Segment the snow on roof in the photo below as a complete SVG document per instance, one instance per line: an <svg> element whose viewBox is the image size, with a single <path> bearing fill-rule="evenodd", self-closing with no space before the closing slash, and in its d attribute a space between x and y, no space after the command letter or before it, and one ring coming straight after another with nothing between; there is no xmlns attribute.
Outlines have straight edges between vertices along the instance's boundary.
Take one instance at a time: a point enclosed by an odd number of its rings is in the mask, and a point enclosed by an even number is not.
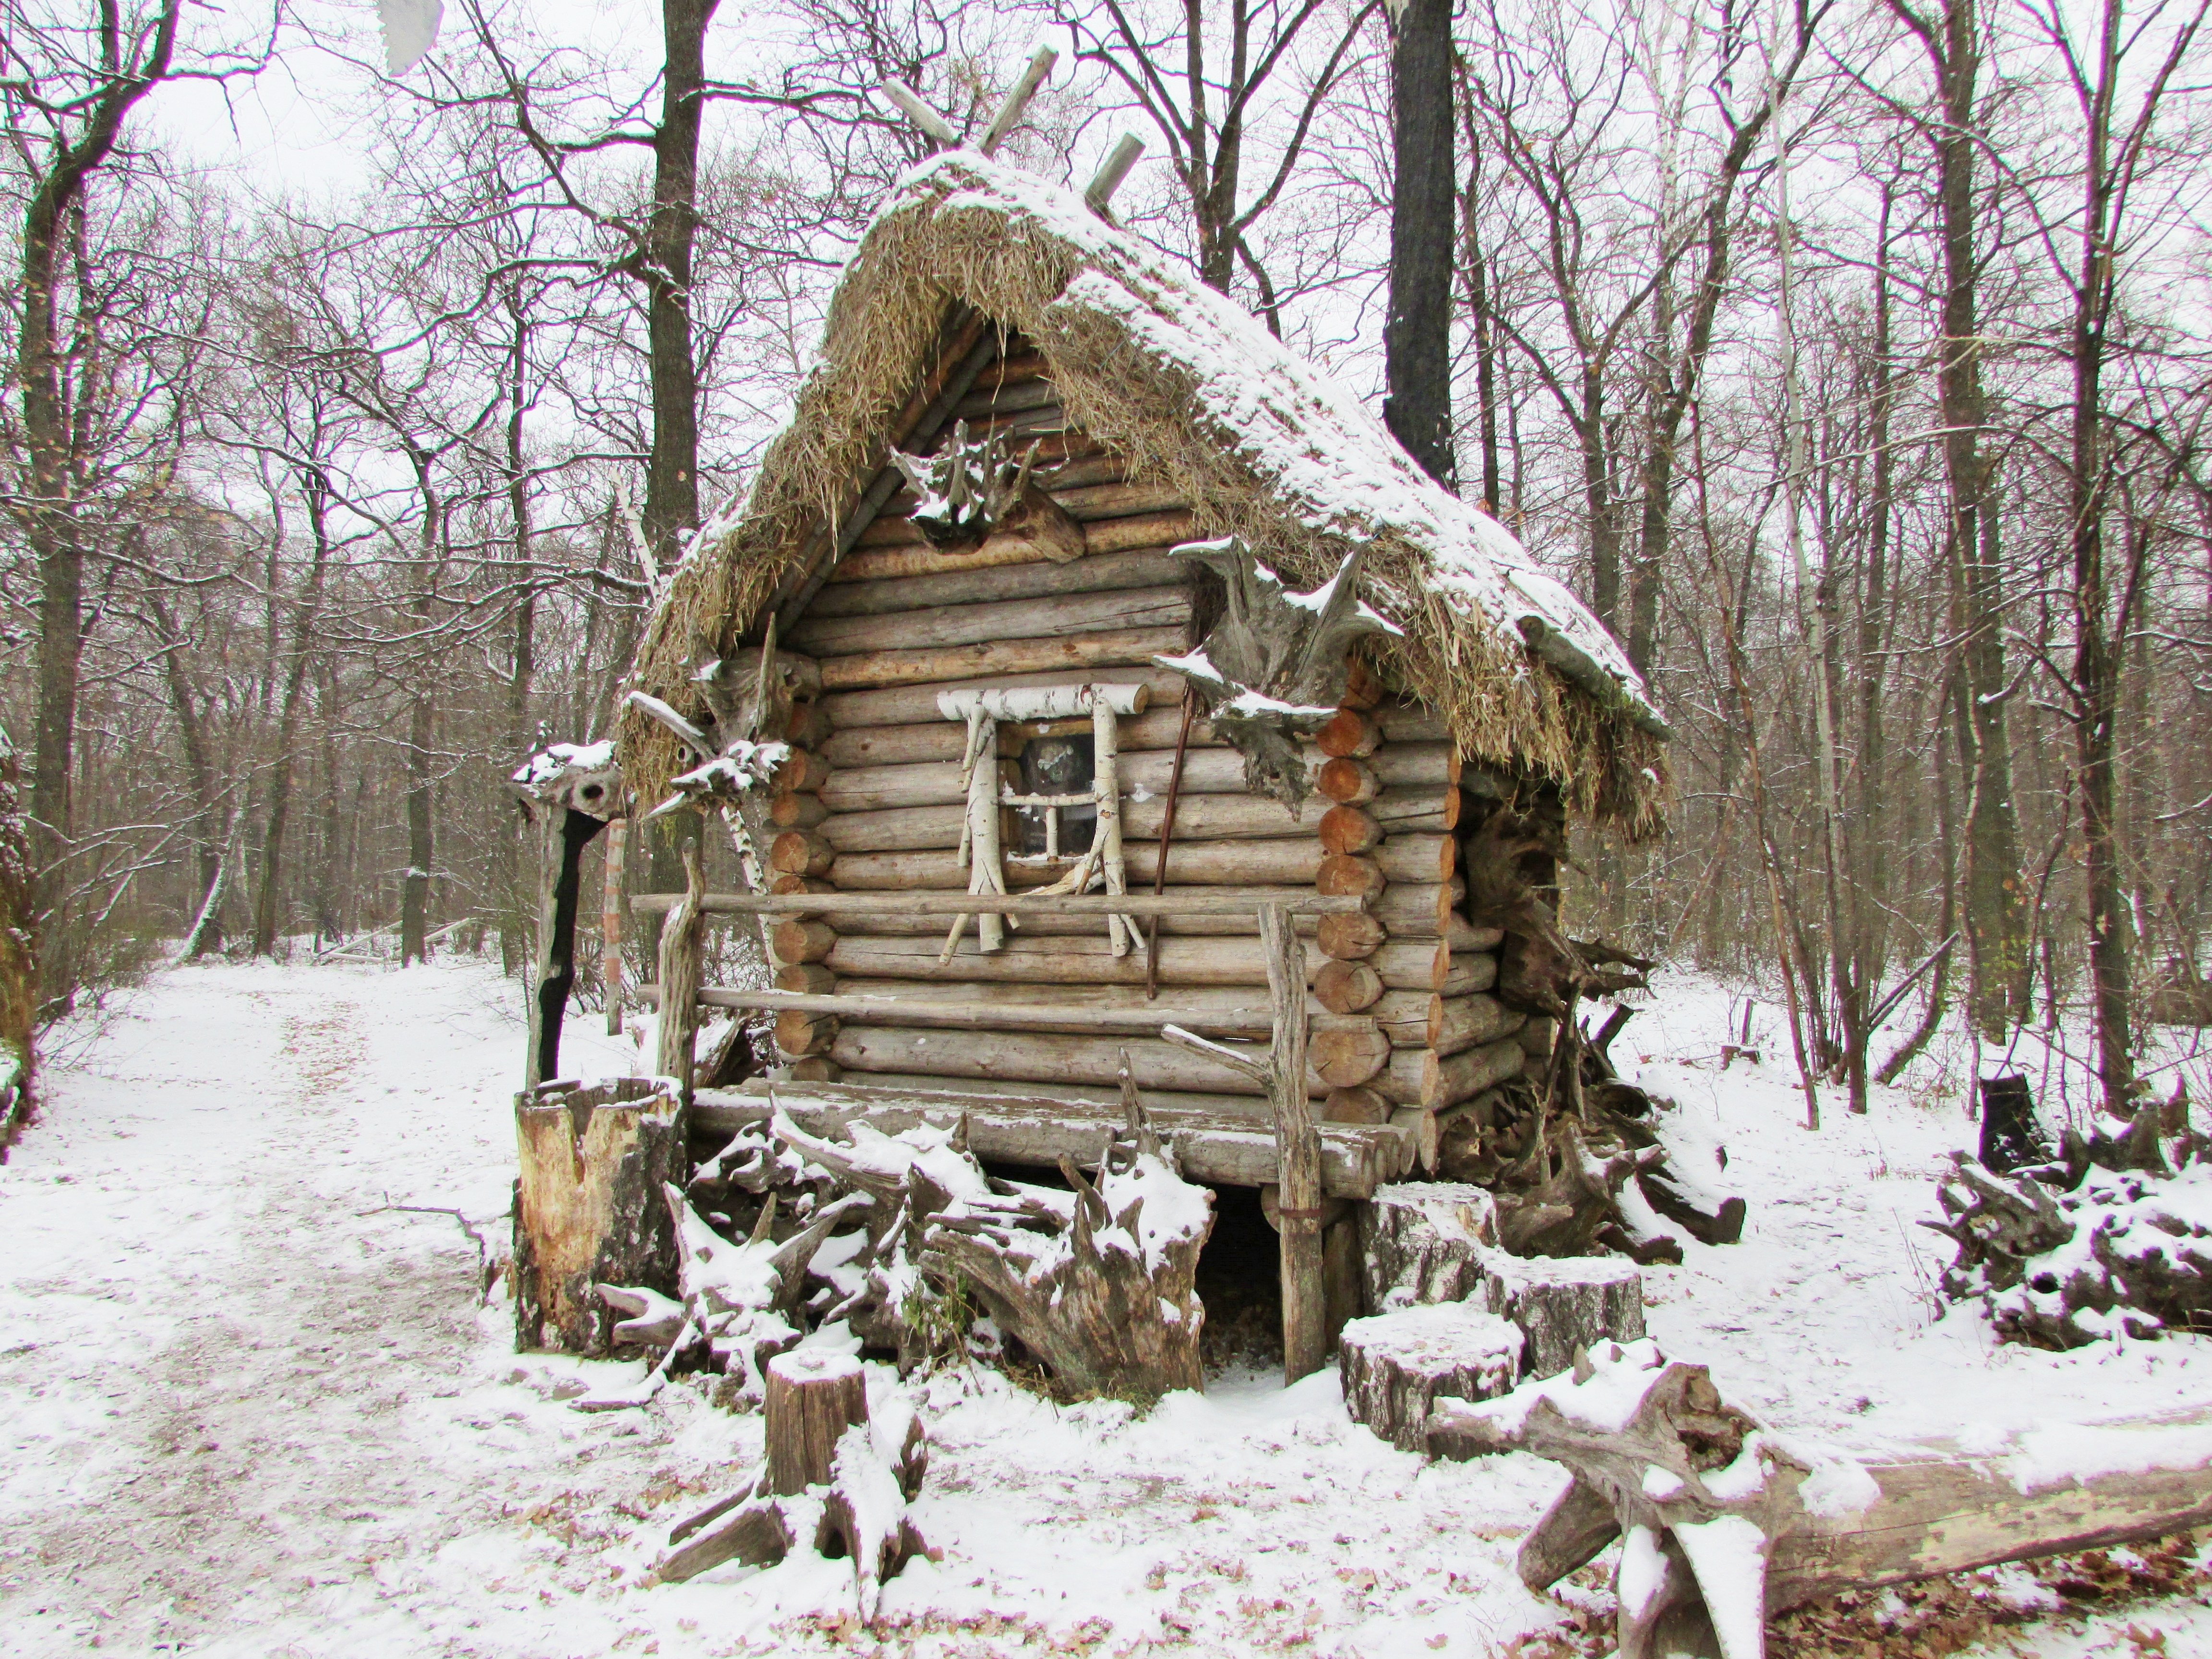
<svg viewBox="0 0 2212 1659"><path fill-rule="evenodd" d="M1468 755L1528 767L1559 780L1572 805L1644 836L1659 828L1666 729L1647 690L1603 624L1500 526L1423 475L1367 408L1224 297L1088 210L1075 193L965 150L939 155L903 175L857 251L830 304L818 362L798 396L791 424L769 449L744 512L701 534L649 623L632 684L682 705L693 657L710 641L730 643L790 592L802 561L819 557L821 526L842 517L879 466L898 413L947 337L946 318L965 307L1024 336L1042 356L1070 420L1123 458L1133 479L1168 485L1188 501L1201 534L1240 534L1273 567L1301 583L1325 581L1352 548L1363 546L1365 596L1404 635L1377 647L1385 676L1439 711ZM659 760L652 730L624 721L624 768L647 783Z"/></svg>

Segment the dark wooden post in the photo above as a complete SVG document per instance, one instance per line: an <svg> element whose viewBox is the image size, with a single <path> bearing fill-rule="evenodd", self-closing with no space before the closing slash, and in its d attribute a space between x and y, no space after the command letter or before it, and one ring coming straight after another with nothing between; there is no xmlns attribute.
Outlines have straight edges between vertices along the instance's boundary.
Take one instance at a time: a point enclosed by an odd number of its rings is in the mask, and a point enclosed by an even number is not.
<svg viewBox="0 0 2212 1659"><path fill-rule="evenodd" d="M526 1091L557 1077L561 1029L575 971L575 938L583 850L623 808L624 788L609 744L584 748L558 744L534 754L511 776L510 786L537 834L538 908L525 1079Z"/></svg>
<svg viewBox="0 0 2212 1659"><path fill-rule="evenodd" d="M525 1081L526 1090L558 1076L560 1041L566 1006L575 976L575 934L583 850L605 826L605 821L554 801L532 805L530 811L538 834L539 908L532 991L529 1006L530 1038Z"/></svg>
<svg viewBox="0 0 2212 1659"><path fill-rule="evenodd" d="M1313 1121L1307 1088L1308 1018L1304 954L1287 904L1272 903L1259 909L1261 936L1267 969L1273 1033L1268 1066L1268 1086L1275 1127L1279 1180L1279 1232L1285 1382L1291 1383L1322 1368L1326 1353L1328 1318L1322 1244L1323 1210L1319 1132Z"/></svg>

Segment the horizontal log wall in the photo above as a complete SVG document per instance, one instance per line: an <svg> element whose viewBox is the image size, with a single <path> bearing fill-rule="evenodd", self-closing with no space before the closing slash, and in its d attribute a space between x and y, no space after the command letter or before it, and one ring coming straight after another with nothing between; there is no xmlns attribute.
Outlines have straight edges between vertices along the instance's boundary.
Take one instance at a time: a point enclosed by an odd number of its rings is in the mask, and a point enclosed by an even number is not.
<svg viewBox="0 0 2212 1659"><path fill-rule="evenodd" d="M1039 444L1048 490L1085 530L1086 552L1061 563L1007 536L965 551L931 548L910 520L911 493L894 495L783 638L821 665L820 736L771 807L781 836L770 859L787 891L963 891L963 725L941 717L938 699L947 690L1093 682L1145 687L1147 705L1117 726L1125 862L1131 890L1149 891L1158 870L1184 683L1151 661L1194 643L1198 588L1169 548L1194 533L1188 503L1138 480L1066 422L1035 356L1018 352L1001 370L987 370L959 412L973 431L997 429ZM1311 794L1301 812L1246 791L1243 758L1200 720L1191 727L1167 867L1168 895L1346 893L1370 899L1369 915L1301 921L1313 1012L1367 1015L1371 1027L1316 1031L1309 1087L1340 1122L1412 1115L1433 1148L1435 1115L1486 1088L1520 1021L1492 1000L1497 934L1467 922L1456 830L1485 780L1464 775L1440 721L1423 708L1360 697L1307 749ZM779 988L897 1000L959 998L962 988L1070 1006L1265 1007L1267 977L1255 917L1168 916L1159 925L1158 1002L1147 1002L1143 951L1115 957L1098 918L1024 917L1000 951L981 952L973 925L943 961L948 921L902 917L785 918L773 929ZM1157 1040L1068 1030L996 1034L785 1014L778 1022L782 1048L819 1076L1109 1097L1126 1050L1148 1097L1264 1120L1265 1099L1241 1074ZM1048 884L1066 867L1007 860L1010 890ZM1002 725L1000 761L1010 771L1035 728Z"/></svg>

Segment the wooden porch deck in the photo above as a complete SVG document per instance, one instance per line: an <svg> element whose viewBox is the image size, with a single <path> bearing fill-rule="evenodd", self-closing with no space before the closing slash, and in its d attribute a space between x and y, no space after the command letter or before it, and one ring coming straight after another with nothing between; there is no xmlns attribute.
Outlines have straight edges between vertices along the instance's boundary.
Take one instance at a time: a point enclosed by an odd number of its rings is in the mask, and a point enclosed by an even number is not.
<svg viewBox="0 0 2212 1659"><path fill-rule="evenodd" d="M970 1150L983 1161L1052 1170L1064 1156L1083 1168L1095 1168L1124 1113L1117 1099L1059 1098L1008 1092L970 1092L849 1083L769 1083L757 1079L734 1090L698 1090L690 1109L694 1131L726 1136L748 1124L766 1122L779 1108L810 1133L824 1134L860 1120L889 1134L926 1122L951 1130L966 1115ZM1207 1185L1255 1187L1279 1183L1276 1137L1269 1122L1226 1109L1219 1112L1179 1108L1149 1109L1148 1117L1164 1139L1172 1143L1185 1178ZM1326 1196L1365 1200L1380 1187L1413 1172L1418 1157L1413 1131L1389 1125L1320 1124L1322 1188Z"/></svg>

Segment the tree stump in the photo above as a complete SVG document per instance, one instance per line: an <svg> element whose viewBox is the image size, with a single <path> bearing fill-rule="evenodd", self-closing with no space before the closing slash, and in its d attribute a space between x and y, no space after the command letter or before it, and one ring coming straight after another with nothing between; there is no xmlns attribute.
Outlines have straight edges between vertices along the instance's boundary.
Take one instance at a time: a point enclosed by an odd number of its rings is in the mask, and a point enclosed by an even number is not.
<svg viewBox="0 0 2212 1659"><path fill-rule="evenodd" d="M1577 1351L1595 1347L1601 1341L1632 1342L1644 1336L1641 1274L1632 1263L1605 1258L1520 1259L1492 1255L1486 1290L1489 1310L1512 1321L1528 1339L1523 1374L1540 1380L1567 1370L1574 1364Z"/></svg>
<svg viewBox="0 0 2212 1659"><path fill-rule="evenodd" d="M1510 1392L1518 1379L1524 1335L1513 1322L1462 1301L1406 1308L1352 1322L1345 1327L1340 1344L1340 1365L1346 1402L1352 1417L1403 1450L1419 1452L1425 1449L1425 1427L1433 1403L1441 1397L1480 1402Z"/></svg>
<svg viewBox="0 0 2212 1659"><path fill-rule="evenodd" d="M662 1197L664 1184L684 1178L688 1158L678 1102L659 1079L623 1079L586 1087L569 1083L550 1083L516 1097L519 1166L514 1224L517 1346L603 1356L612 1351L615 1316L594 1291L600 1281L674 1293L678 1266L673 1222Z"/></svg>
<svg viewBox="0 0 2212 1659"><path fill-rule="evenodd" d="M764 1412L769 1490L786 1496L805 1492L810 1486L829 1486L838 1441L848 1427L868 1421L864 1370L856 1357L817 1351L798 1351L774 1357L766 1365Z"/></svg>
<svg viewBox="0 0 2212 1659"><path fill-rule="evenodd" d="M1979 1079L1982 1121L1979 1146L1981 1164L2000 1176L2034 1164L2048 1162L2052 1155L2049 1138L2037 1117L2033 1097L2027 1079L2016 1073Z"/></svg>
<svg viewBox="0 0 2212 1659"><path fill-rule="evenodd" d="M1378 1314L1415 1304L1461 1301L1477 1291L1486 1281L1485 1251L1498 1243L1495 1203L1490 1193L1469 1183L1406 1182L1382 1187L1359 1212L1360 1240L1364 1262L1367 1306Z"/></svg>

